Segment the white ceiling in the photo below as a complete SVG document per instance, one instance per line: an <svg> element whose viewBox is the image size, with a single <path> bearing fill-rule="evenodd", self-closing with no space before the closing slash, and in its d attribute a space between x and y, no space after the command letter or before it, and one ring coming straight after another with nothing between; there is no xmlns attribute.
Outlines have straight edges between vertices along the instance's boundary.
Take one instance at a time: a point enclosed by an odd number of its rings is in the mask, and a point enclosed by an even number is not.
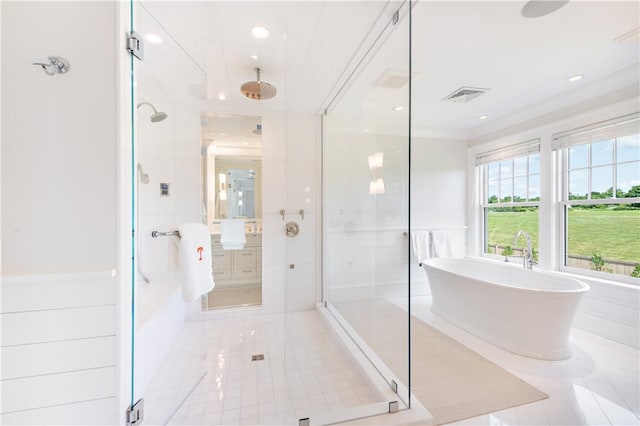
<svg viewBox="0 0 640 426"><path fill-rule="evenodd" d="M640 50L637 35L622 43L613 40L640 27L640 1L572 1L551 15L534 19L523 18L520 13L525 1L420 1L414 7L412 17L412 70L416 73L412 85L413 124L415 128L455 130L461 134L476 135L492 131L515 116L520 120L549 112L592 97L623 89L637 93ZM265 111L284 110L316 113L325 107L337 84L364 50L363 39L374 34L389 20L398 3L367 1L317 1L254 2L234 1L198 2L146 2L138 17L140 30L165 31L163 39L174 44L172 52L153 53L154 48L147 43L151 58L140 78L148 80L158 79L159 67L171 76L174 88L162 87L163 91L188 90L206 111L258 114ZM365 127L394 117L389 105L408 105L408 85L399 89L376 88L371 85L386 69L409 70L408 23L406 17L388 33L385 44L376 50L339 108ZM278 87L278 95L273 100L255 101L243 98L238 89L243 82L255 79L255 65L263 68L262 79ZM441 102L442 98L461 86L489 88L489 92L466 104ZM254 24L269 27L270 35L265 41L254 38L250 32ZM192 58L180 71L172 58L185 52ZM571 84L566 77L583 73L583 80ZM217 100L221 90L227 95L226 101ZM404 124L404 111L395 116ZM478 115L488 115L487 120L479 121ZM155 19L142 16L148 11Z"/></svg>

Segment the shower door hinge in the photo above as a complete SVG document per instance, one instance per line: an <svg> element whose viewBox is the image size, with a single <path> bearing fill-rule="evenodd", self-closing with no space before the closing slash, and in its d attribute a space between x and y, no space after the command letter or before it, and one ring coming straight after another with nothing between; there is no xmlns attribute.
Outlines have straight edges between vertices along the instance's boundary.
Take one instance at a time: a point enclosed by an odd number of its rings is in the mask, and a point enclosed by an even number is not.
<svg viewBox="0 0 640 426"><path fill-rule="evenodd" d="M127 44L126 48L129 53L140 60L144 60L144 41L141 35L135 31L131 31L126 34L127 40Z"/></svg>
<svg viewBox="0 0 640 426"><path fill-rule="evenodd" d="M142 423L144 419L144 400L140 398L135 404L128 408L127 413L127 425L137 425Z"/></svg>
<svg viewBox="0 0 640 426"><path fill-rule="evenodd" d="M398 392L398 385L396 381L395 380L391 380L390 386L393 392L397 394Z"/></svg>

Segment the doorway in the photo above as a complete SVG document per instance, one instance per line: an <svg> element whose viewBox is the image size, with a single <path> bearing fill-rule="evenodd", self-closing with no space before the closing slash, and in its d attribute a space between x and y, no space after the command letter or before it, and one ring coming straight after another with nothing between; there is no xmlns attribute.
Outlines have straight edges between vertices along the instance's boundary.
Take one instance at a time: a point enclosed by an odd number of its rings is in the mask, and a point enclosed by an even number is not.
<svg viewBox="0 0 640 426"><path fill-rule="evenodd" d="M212 253L215 288L208 294L206 309L215 309L250 306L258 306L262 304L262 130L261 117L253 116L205 113L202 117L202 137L203 169L202 178L203 198L206 202L207 224L211 232ZM237 230L240 225L243 230L241 236L233 232L233 227ZM225 244L225 239L238 239L232 244Z"/></svg>

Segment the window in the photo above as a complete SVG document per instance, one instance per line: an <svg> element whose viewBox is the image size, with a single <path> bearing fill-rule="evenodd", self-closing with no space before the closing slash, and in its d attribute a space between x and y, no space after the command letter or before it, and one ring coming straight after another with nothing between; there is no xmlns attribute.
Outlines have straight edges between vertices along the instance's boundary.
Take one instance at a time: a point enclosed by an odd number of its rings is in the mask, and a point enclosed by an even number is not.
<svg viewBox="0 0 640 426"><path fill-rule="evenodd" d="M638 114L633 114L554 137L554 148L560 153L559 157L562 161L563 196L561 201L564 219L562 262L563 267L586 269L602 273L609 273L640 278L640 135Z"/></svg>
<svg viewBox="0 0 640 426"><path fill-rule="evenodd" d="M525 238L515 237L519 230L528 234L532 244L532 253L535 261L538 256L538 209L540 198L540 140L536 140L481 154L476 157L476 164L482 176L482 205L484 217L484 253L498 254L507 258L511 256L522 256L527 243Z"/></svg>

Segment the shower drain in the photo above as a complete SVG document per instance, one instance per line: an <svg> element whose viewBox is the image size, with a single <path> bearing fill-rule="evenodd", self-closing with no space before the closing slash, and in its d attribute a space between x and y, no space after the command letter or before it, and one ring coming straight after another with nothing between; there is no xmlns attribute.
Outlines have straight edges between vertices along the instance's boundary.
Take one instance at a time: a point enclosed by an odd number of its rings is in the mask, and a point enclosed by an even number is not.
<svg viewBox="0 0 640 426"><path fill-rule="evenodd" d="M264 354L256 354L251 356L251 361L259 361L264 360Z"/></svg>

